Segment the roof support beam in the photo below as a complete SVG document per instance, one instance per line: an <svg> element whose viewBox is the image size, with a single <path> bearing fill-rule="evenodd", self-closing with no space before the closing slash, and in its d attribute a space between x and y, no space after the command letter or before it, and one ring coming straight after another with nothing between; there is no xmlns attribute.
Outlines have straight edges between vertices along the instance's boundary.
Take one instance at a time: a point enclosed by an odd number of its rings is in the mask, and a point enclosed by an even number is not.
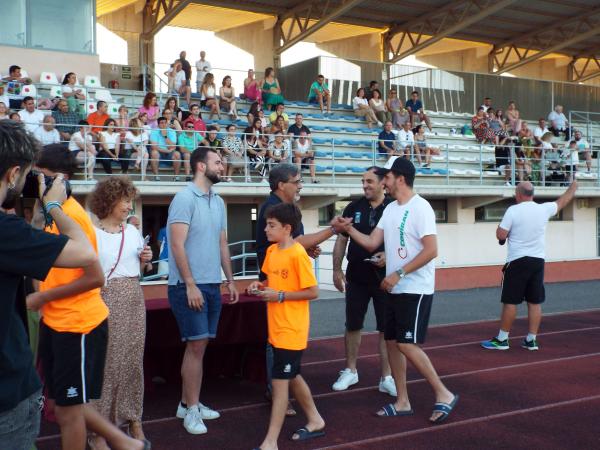
<svg viewBox="0 0 600 450"><path fill-rule="evenodd" d="M536 30L500 44L494 46L488 56L489 73L501 74L517 68L579 42L584 41L600 33L600 7L595 7L586 12L573 17L567 20L560 20L545 26L540 30Z"/></svg>
<svg viewBox="0 0 600 450"><path fill-rule="evenodd" d="M595 55L600 55L600 49L591 49L593 50L583 53L589 56L578 55L580 56L574 56L568 66L568 80L574 82L584 82L593 78L600 76L600 57Z"/></svg>
<svg viewBox="0 0 600 450"><path fill-rule="evenodd" d="M150 40L165 26L181 12L192 0L146 0L146 4L144 10L144 19L142 39L146 40Z"/></svg>
<svg viewBox="0 0 600 450"><path fill-rule="evenodd" d="M434 12L427 12L420 17L411 21L391 26L389 30L383 35L383 41L384 61L394 63L423 49L465 28L470 26L516 2L516 0L465 0L457 1L453 0L440 9ZM395 46L393 41L399 36Z"/></svg>
<svg viewBox="0 0 600 450"><path fill-rule="evenodd" d="M278 16L277 21L274 27L274 51L276 59L286 50L317 31L329 23L364 1L365 0L343 0L336 4L330 0L313 0L309 1L303 1L285 14ZM311 21L317 21L311 24Z"/></svg>

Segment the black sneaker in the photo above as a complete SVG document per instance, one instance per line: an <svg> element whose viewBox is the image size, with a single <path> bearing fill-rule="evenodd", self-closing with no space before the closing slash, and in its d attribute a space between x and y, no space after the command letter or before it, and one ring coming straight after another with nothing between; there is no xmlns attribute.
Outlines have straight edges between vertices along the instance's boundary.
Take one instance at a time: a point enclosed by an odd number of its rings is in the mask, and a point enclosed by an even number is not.
<svg viewBox="0 0 600 450"><path fill-rule="evenodd" d="M527 341L527 339L523 339L521 346L523 348L531 351L535 351L539 350L539 346L538 345L537 340L534 339L530 341Z"/></svg>
<svg viewBox="0 0 600 450"><path fill-rule="evenodd" d="M486 349L495 350L508 350L509 348L509 343L508 339L503 341L498 340L496 337L493 338L489 340L481 342L481 346Z"/></svg>

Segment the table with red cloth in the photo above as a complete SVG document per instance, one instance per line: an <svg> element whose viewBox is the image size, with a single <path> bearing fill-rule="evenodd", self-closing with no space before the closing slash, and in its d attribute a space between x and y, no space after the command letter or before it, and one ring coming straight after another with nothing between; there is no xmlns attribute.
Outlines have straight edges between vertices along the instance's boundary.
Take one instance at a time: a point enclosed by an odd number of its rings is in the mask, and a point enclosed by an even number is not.
<svg viewBox="0 0 600 450"><path fill-rule="evenodd" d="M257 297L240 294L239 303L229 304L229 295L222 295L222 308L216 338L209 341L204 360L204 374L208 377L237 377L256 382L266 381L265 350L267 339L266 303ZM144 363L145 376L147 381L157 376L172 381L180 379L180 369L185 345L181 340L176 321L167 298L146 300L146 310L147 324Z"/></svg>

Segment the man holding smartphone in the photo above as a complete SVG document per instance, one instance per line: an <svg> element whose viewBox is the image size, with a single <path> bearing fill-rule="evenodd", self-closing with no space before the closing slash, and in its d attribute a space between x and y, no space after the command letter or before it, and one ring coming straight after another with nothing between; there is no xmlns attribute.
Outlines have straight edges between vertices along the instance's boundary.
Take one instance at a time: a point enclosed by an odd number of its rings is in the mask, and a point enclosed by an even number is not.
<svg viewBox="0 0 600 450"><path fill-rule="evenodd" d="M382 244L373 252L366 251L345 233L338 235L333 253L333 283L340 292L345 292L346 302L346 327L345 336L346 368L340 372L339 377L332 387L336 391L346 390L350 386L358 383L357 360L361 339L361 332L369 303L372 298L376 319L376 328L379 333L379 343L381 367L381 378L379 384L379 391L397 397L396 387L391 373L385 341L383 335L385 321L384 313L386 293L379 287L385 275L385 252ZM369 167L362 176L363 197L350 203L343 212L343 217L352 219L355 227L362 233L369 235L379 222L384 210L392 200L384 194L383 176L375 174L375 167ZM348 263L345 276L342 270L342 262L348 243L350 239L347 258Z"/></svg>

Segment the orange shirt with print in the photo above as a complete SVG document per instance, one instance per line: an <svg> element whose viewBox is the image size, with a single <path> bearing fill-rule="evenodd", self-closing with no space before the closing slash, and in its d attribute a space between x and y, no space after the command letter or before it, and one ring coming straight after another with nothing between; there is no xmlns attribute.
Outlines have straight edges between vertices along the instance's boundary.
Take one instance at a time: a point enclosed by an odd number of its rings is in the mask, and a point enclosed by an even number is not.
<svg viewBox="0 0 600 450"><path fill-rule="evenodd" d="M102 299L100 293L100 287L74 296L52 301L42 307L42 320L47 326L58 332L69 332L86 334L95 328L108 317L109 311ZM69 197L62 206L63 212L78 224L88 238L97 253L96 235L90 217L84 209L74 198ZM40 291L45 291L57 286L68 284L81 277L84 273L83 269L52 268L44 281L40 283ZM55 234L59 234L58 229L54 223L51 227L46 228L46 231Z"/></svg>
<svg viewBox="0 0 600 450"><path fill-rule="evenodd" d="M111 117L107 114L100 114L97 112L92 112L87 117L87 122L92 126L91 131L97 133L105 130L103 127L106 120L107 120Z"/></svg>
<svg viewBox="0 0 600 450"><path fill-rule="evenodd" d="M317 284L310 259L302 245L295 242L290 248L282 249L276 244L271 245L267 250L262 270L267 276L268 286L277 291L298 291L318 285ZM309 305L309 300L301 301L267 302L268 334L270 344L277 348L291 350L304 350L307 346L310 322Z"/></svg>

